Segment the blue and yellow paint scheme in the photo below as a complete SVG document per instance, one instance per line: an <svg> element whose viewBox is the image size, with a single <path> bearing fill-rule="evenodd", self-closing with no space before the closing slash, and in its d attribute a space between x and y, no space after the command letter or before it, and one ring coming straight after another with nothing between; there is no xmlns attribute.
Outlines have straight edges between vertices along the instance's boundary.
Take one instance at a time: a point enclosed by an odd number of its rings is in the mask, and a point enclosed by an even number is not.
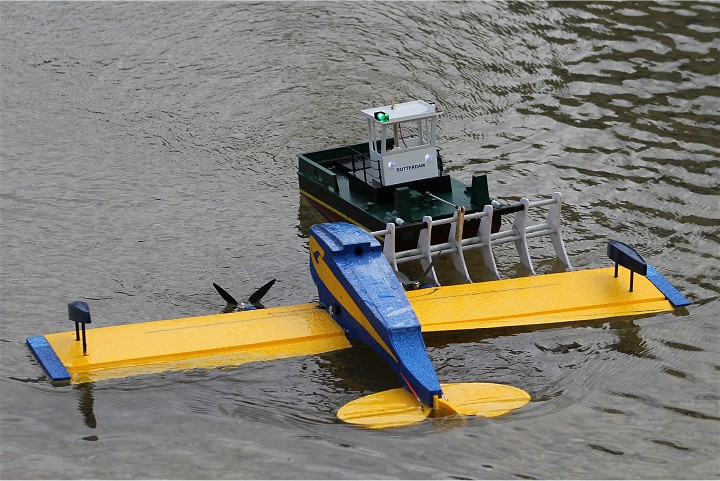
<svg viewBox="0 0 720 481"><path fill-rule="evenodd" d="M345 331L349 339L356 339L370 346L388 363L411 393L427 406L433 406L434 398L442 396L442 389L430 360L427 355L420 322L403 289L383 255L379 242L366 232L348 223L330 223L311 226L309 243L311 275L318 288L320 302L325 306L332 317Z"/></svg>
<svg viewBox="0 0 720 481"><path fill-rule="evenodd" d="M90 324L89 306L82 302L69 304L69 319L76 324L73 331L30 337L26 342L53 382L83 383L167 371L226 366L327 352L351 347L350 340L357 340L371 346L397 374L402 387L356 399L338 410L340 420L373 428L396 427L444 415L499 416L527 404L531 395L516 387L479 382L441 384L427 354L422 332L526 326L654 314L673 310L691 303L628 245L614 241L608 244L608 256L616 266L417 290L405 292L381 251L380 243L363 229L348 223L327 223L310 228L309 251L310 272L318 290L320 302L299 305L94 328L81 338L77 324Z"/></svg>

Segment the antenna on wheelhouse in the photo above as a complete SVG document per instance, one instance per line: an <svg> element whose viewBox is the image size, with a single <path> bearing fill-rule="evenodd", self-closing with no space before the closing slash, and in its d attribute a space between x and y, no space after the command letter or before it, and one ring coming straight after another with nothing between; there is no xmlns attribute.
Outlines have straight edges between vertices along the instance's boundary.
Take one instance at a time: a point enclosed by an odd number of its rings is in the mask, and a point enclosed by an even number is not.
<svg viewBox="0 0 720 481"><path fill-rule="evenodd" d="M394 146L398 146L399 144L399 139L398 124L394 124L393 126L394 140ZM391 98L391 110L393 110L394 112L395 106L395 98Z"/></svg>

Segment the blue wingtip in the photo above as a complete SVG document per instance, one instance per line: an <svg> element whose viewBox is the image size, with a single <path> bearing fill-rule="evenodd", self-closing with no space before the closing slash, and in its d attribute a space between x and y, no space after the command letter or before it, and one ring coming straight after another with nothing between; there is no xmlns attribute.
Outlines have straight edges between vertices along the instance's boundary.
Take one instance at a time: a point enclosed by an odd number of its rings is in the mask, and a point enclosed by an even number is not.
<svg viewBox="0 0 720 481"><path fill-rule="evenodd" d="M692 303L684 296L665 278L649 264L647 266L647 279L651 281L655 286L668 300L674 307L684 307Z"/></svg>
<svg viewBox="0 0 720 481"><path fill-rule="evenodd" d="M27 338L26 341L31 350L44 369L50 377L52 381L67 381L71 379L70 374L60 360L44 336L34 336L36 337Z"/></svg>

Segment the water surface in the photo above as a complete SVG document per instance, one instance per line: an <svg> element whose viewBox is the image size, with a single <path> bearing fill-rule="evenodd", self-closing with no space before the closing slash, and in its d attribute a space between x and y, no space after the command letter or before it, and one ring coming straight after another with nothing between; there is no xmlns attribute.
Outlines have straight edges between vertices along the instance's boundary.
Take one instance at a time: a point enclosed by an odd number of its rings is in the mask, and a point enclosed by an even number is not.
<svg viewBox="0 0 720 481"><path fill-rule="evenodd" d="M688 2L532 2L33 3L0 2L0 169L0 340L1 425L0 474L3 478L406 478L718 478L720 440L718 374L720 111L720 4ZM564 239L575 269L609 266L604 251L608 238L631 243L694 303L686 309L646 317L543 328L429 335L428 352L443 382L482 381L510 384L528 390L534 401L510 416L458 426L429 421L401 430L367 431L336 422L336 409L359 396L398 386L394 376L371 351L362 348L218 370L178 372L62 387L51 386L25 345L25 337L68 330L66 303L79 298L91 304L94 324L111 325L218 312L224 307L211 285L215 281L241 298L274 277L280 279L263 301L268 307L301 303L317 297L307 269L307 231L320 218L299 199L295 153L364 139L366 128L358 110L392 100L432 99L443 107L439 138L447 168L467 183L475 172L489 172L491 194L506 201L563 191ZM556 269L550 246L538 240L530 248L538 272ZM511 250L497 250L502 275L513 276L518 264Z"/></svg>

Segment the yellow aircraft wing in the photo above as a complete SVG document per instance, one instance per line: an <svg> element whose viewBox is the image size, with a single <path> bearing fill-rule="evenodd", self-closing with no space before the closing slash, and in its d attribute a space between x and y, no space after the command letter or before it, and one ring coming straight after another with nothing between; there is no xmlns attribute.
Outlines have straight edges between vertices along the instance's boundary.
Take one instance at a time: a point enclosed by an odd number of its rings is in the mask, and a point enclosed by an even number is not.
<svg viewBox="0 0 720 481"><path fill-rule="evenodd" d="M629 270L621 270L618 278L614 278L614 268L582 270L470 284L455 285L407 292L408 297L421 323L423 332L536 325L647 314L673 310L673 306L659 290L644 276L635 276L633 292L629 292Z"/></svg>
<svg viewBox="0 0 720 481"><path fill-rule="evenodd" d="M53 380L69 380L72 384L173 370L239 365L244 363L323 353L350 347L343 331L326 311L314 303L299 305L87 329L87 355L73 331L29 338L27 342ZM611 267L416 290L406 293L421 323L423 332L537 325L646 314L672 310L673 306L653 283L643 276L636 276L633 292L628 292L630 271L622 269L617 279Z"/></svg>

